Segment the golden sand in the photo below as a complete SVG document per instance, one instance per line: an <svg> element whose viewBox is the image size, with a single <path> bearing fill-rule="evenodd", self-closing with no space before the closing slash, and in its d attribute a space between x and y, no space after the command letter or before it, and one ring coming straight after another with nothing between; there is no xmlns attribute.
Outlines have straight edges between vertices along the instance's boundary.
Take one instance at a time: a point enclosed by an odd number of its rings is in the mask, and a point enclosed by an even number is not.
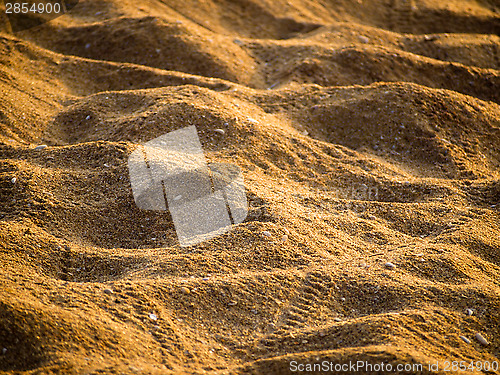
<svg viewBox="0 0 500 375"><path fill-rule="evenodd" d="M33 374L203 374L290 374L290 363L346 363L353 361L396 364L440 363L439 371L422 373L445 374L445 361L500 362L500 9L496 1L378 0L315 1L311 0L179 0L157 1L82 0L71 12L41 26L14 34L3 16L0 45L0 373ZM169 213L140 210L133 201L126 160L137 145L171 131L195 124L209 162L236 163L243 171L249 206L248 219L217 238L191 247L180 247Z"/></svg>

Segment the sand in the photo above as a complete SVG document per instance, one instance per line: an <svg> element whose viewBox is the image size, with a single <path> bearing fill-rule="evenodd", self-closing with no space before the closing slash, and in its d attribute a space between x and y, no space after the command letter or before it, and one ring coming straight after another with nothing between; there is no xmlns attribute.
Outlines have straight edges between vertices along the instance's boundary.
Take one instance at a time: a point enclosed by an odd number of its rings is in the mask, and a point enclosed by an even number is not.
<svg viewBox="0 0 500 375"><path fill-rule="evenodd" d="M500 362L500 10L495 0L372 0L315 1L311 0L175 0L107 1L82 0L71 12L39 27L14 33L1 12L0 45L0 374L291 374L291 362L344 364L363 360L370 364L425 364L422 373L447 374L445 361L463 361L472 375L471 362ZM140 210L133 200L126 158L140 144L171 131L195 124L208 161L238 164L243 173L249 205L248 218L223 235L190 247L180 247L169 213ZM361 368L357 373L389 373ZM427 368L439 361L437 372Z"/></svg>

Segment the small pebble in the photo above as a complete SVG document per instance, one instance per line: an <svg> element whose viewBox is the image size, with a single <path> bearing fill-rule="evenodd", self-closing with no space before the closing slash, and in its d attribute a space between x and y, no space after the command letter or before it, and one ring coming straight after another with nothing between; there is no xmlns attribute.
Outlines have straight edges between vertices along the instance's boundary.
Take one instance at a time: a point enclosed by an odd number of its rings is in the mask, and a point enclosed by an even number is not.
<svg viewBox="0 0 500 375"><path fill-rule="evenodd" d="M105 294L112 295L114 293L113 290L106 288L108 289L104 289L103 291Z"/></svg>
<svg viewBox="0 0 500 375"><path fill-rule="evenodd" d="M425 41L433 41L438 39L439 37L436 35L425 35L424 38Z"/></svg>
<svg viewBox="0 0 500 375"><path fill-rule="evenodd" d="M242 41L238 39L234 39L233 42L238 45L242 45L244 43Z"/></svg>
<svg viewBox="0 0 500 375"><path fill-rule="evenodd" d="M105 166L103 167L109 168L110 166L110 165L106 163L102 164Z"/></svg>
<svg viewBox="0 0 500 375"><path fill-rule="evenodd" d="M342 319L340 318L334 318L334 321L337 322L342 322Z"/></svg>
<svg viewBox="0 0 500 375"><path fill-rule="evenodd" d="M186 287L182 287L180 288L181 292L183 292L185 294L190 294L191 290Z"/></svg>
<svg viewBox="0 0 500 375"><path fill-rule="evenodd" d="M158 319L156 314L152 313L150 315L149 313L149 318L154 321L156 321Z"/></svg>
<svg viewBox="0 0 500 375"><path fill-rule="evenodd" d="M468 308L467 310L466 308L466 312L465 310L467 316L472 316L474 312L473 311L473 310Z"/></svg>
<svg viewBox="0 0 500 375"><path fill-rule="evenodd" d="M3 348L2 350L2 354L6 354L7 350L7 348Z"/></svg>
<svg viewBox="0 0 500 375"><path fill-rule="evenodd" d="M48 147L46 146L48 145L40 145L36 147L35 146L35 150L42 150Z"/></svg>
<svg viewBox="0 0 500 375"><path fill-rule="evenodd" d="M238 303L236 301L232 301L227 304L230 306L234 306Z"/></svg>
<svg viewBox="0 0 500 375"><path fill-rule="evenodd" d="M254 309L251 309L251 312L254 314L258 314L258 310Z"/></svg>
<svg viewBox="0 0 500 375"><path fill-rule="evenodd" d="M268 231L264 231L263 230L262 235L267 237L271 237L273 235Z"/></svg>
<svg viewBox="0 0 500 375"><path fill-rule="evenodd" d="M326 335L325 332L320 332L319 335L320 337L324 337Z"/></svg>
<svg viewBox="0 0 500 375"><path fill-rule="evenodd" d="M288 240L288 236L287 235L283 235L281 239L282 242L286 242Z"/></svg>
<svg viewBox="0 0 500 375"><path fill-rule="evenodd" d="M359 36L358 35L358 39L363 43L367 43L369 42L369 38L368 38L365 36L361 36L363 35Z"/></svg>
<svg viewBox="0 0 500 375"><path fill-rule="evenodd" d="M209 277L205 277L201 279L204 281L208 281L209 279Z"/></svg>
<svg viewBox="0 0 500 375"><path fill-rule="evenodd" d="M213 130L215 131L213 132L223 135L225 134L225 130L218 128Z"/></svg>
<svg viewBox="0 0 500 375"><path fill-rule="evenodd" d="M11 179L11 183L14 184L15 184L17 180L15 176L14 178Z"/></svg>
<svg viewBox="0 0 500 375"><path fill-rule="evenodd" d="M461 338L465 343L470 344L471 342L467 337L463 336L459 336L460 340Z"/></svg>
<svg viewBox="0 0 500 375"><path fill-rule="evenodd" d="M485 346L489 345L489 343L487 339L479 333L476 333L475 336L476 340L481 343L481 344Z"/></svg>
<svg viewBox="0 0 500 375"><path fill-rule="evenodd" d="M88 120L90 120L91 116L89 115L87 115L85 119Z"/></svg>
<svg viewBox="0 0 500 375"><path fill-rule="evenodd" d="M252 123L257 124L258 122L258 121L252 118L248 117L247 120L248 121Z"/></svg>
<svg viewBox="0 0 500 375"><path fill-rule="evenodd" d="M386 268L391 269L395 269L396 267L396 265L390 262L386 262L384 265Z"/></svg>

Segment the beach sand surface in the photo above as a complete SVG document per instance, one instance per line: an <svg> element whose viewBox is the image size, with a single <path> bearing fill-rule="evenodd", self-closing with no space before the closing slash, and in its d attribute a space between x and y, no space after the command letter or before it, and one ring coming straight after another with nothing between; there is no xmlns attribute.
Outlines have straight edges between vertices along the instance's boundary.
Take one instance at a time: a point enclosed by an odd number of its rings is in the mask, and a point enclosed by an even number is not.
<svg viewBox="0 0 500 375"><path fill-rule="evenodd" d="M302 0L86 0L66 14L40 26L14 33L1 7L0 46L0 374L289 374L292 362L299 364L365 362L369 364L423 364L423 374L450 374L452 360L467 363L467 373L477 373L477 363L500 361L500 5L494 0L352 0L324 1ZM180 247L169 212L141 210L134 202L127 165L128 156L139 146L165 133L195 125L208 163L234 163L242 170L249 207L247 219L216 238L188 247ZM439 371L430 371L428 364L439 362ZM364 368L358 373L388 373Z"/></svg>

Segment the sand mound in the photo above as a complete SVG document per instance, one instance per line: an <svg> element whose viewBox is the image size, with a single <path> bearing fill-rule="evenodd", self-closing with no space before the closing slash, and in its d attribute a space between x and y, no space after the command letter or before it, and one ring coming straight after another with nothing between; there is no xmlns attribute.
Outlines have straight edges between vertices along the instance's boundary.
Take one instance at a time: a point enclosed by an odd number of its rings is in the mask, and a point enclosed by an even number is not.
<svg viewBox="0 0 500 375"><path fill-rule="evenodd" d="M279 374L291 372L290 362L305 363L364 361L373 364L425 364L423 373L444 373L444 361L500 361L500 134L499 7L494 1L311 1L106 1L81 1L70 13L37 28L14 33L6 22L0 29L0 250L2 257L0 299L0 373L106 373L127 374L232 373ZM249 208L247 219L219 237L191 247L179 247L170 213L140 210L134 202L128 172L128 157L140 143L194 124L209 163L237 163L244 176ZM440 371L430 372L426 364L440 362ZM485 346L474 337L478 332L489 341Z"/></svg>

